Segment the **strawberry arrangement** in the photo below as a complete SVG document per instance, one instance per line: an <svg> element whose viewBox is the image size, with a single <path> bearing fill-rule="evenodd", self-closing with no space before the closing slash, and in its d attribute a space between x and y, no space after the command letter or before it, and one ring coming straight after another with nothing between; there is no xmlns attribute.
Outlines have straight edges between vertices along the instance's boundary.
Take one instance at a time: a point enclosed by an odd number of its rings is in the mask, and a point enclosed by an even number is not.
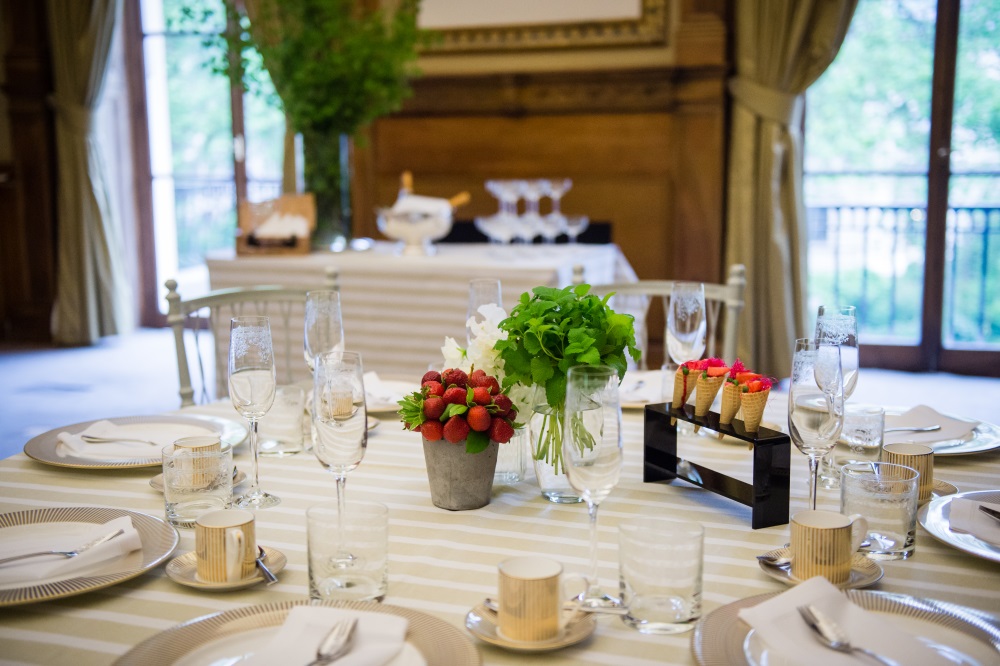
<svg viewBox="0 0 1000 666"><path fill-rule="evenodd" d="M406 430L418 432L428 441L446 440L454 444L466 441L466 453L478 453L486 449L490 442L508 443L514 434L514 425L517 413L510 398L501 390L499 380L480 369L474 369L468 374L463 370L451 368L441 372L429 371L422 377L421 388L399 401L399 414Z"/></svg>

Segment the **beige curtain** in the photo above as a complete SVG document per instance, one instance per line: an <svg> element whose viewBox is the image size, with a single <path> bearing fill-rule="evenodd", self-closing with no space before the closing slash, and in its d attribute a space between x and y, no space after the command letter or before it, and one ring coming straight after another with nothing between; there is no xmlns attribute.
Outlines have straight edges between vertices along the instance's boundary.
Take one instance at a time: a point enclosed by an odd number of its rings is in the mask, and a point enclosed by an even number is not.
<svg viewBox="0 0 1000 666"><path fill-rule="evenodd" d="M746 309L740 333L739 354L752 368L779 377L788 376L795 338L806 336L806 224L802 188L802 146L801 125L805 91L833 61L845 35L858 0L742 0L736 3L736 73L729 86L734 99L731 123L727 213L726 265L743 264L747 267Z"/></svg>
<svg viewBox="0 0 1000 666"><path fill-rule="evenodd" d="M47 0L54 85L52 99L55 115L57 158L57 198L58 226L56 302L53 314L53 336L57 343L69 345L92 344L101 337L128 330L132 326L131 301L126 282L120 226L113 218L105 184L99 148L92 135L93 111L100 96L114 29L120 15L120 0Z"/></svg>

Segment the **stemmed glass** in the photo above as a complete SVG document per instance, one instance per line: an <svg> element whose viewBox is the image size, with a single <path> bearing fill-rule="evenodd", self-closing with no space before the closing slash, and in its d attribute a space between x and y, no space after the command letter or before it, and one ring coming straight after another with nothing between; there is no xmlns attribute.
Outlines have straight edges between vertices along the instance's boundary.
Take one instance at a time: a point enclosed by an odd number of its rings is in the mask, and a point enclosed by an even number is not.
<svg viewBox="0 0 1000 666"><path fill-rule="evenodd" d="M275 398L276 380L272 342L268 318L261 316L234 317L231 321L229 356L229 394L234 407L249 423L249 440L252 459L252 476L251 487L246 493L235 500L234 504L241 508L261 509L276 506L281 500L276 496L262 491L259 486L258 465L258 422L270 409Z"/></svg>
<svg viewBox="0 0 1000 666"><path fill-rule="evenodd" d="M501 283L499 279L489 278L476 278L469 281L469 299L466 322L467 336L467 344L471 346L474 333L467 323L471 319L480 322L485 318L479 311L479 306L490 304L502 307Z"/></svg>
<svg viewBox="0 0 1000 666"><path fill-rule="evenodd" d="M355 352L333 351L321 354L315 358L312 422L315 435L314 452L319 462L336 477L337 505L343 509L346 475L360 464L365 454L367 443L367 415L361 355Z"/></svg>
<svg viewBox="0 0 1000 666"><path fill-rule="evenodd" d="M855 306L828 306L820 305L815 330L815 342L840 346L842 368L844 380L844 395L845 401L851 396L857 385L859 374L859 357L858 326ZM821 461L820 480L827 489L839 487L840 473L835 460L835 454L831 450Z"/></svg>
<svg viewBox="0 0 1000 666"><path fill-rule="evenodd" d="M590 530L590 574L588 578L588 588L579 601L583 607L593 609L613 609L622 607L621 600L602 592L598 580L598 547L597 514L599 505L619 482L623 458L619 380L616 369L606 366L576 366L568 370L563 440L563 452L567 476L570 483L581 495L588 505Z"/></svg>
<svg viewBox="0 0 1000 666"><path fill-rule="evenodd" d="M565 222L564 229L571 244L575 244L579 235L580 235L589 227L589 218L586 216L578 215L565 218Z"/></svg>
<svg viewBox="0 0 1000 666"><path fill-rule="evenodd" d="M345 343L339 291L330 290L308 291L306 297L304 332L304 352L305 360L311 372L314 372L314 360L320 354L331 351L343 351Z"/></svg>
<svg viewBox="0 0 1000 666"><path fill-rule="evenodd" d="M706 349L706 328L704 287L703 283L683 282L675 282L671 290L670 301L667 316L667 345L669 356L675 364L679 365L689 360L699 359Z"/></svg>
<svg viewBox="0 0 1000 666"><path fill-rule="evenodd" d="M844 415L844 387L840 347L828 344L821 344L811 339L800 339L795 343L789 392L788 424L790 437L798 449L809 457L810 477L810 507L816 509L818 468L820 458L834 447L843 427Z"/></svg>

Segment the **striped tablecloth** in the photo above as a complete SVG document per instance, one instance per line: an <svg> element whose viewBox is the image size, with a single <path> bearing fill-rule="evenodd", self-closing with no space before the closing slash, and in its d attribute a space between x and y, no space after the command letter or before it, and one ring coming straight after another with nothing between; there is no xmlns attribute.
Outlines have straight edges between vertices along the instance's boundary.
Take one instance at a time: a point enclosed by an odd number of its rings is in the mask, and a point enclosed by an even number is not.
<svg viewBox="0 0 1000 666"><path fill-rule="evenodd" d="M392 413L379 415L383 422L371 433L365 460L347 479L348 498L383 501L390 510L390 584L385 603L423 611L462 628L466 612L485 597L495 595L497 562L507 557L526 553L547 555L561 561L568 571L585 571L588 563L588 519L584 505L554 505L541 498L532 477L516 486L495 488L491 504L476 511L450 512L435 508L430 501L419 436L402 432ZM213 612L262 602L303 599L307 594L305 508L334 498L334 479L307 453L284 459L261 459L262 486L283 498L279 507L258 513L258 541L285 553L290 561L277 584L227 593L206 593L183 587L167 578L162 567L117 586L57 601L0 609L0 659L5 663L60 664L108 664L140 641L174 625ZM617 590L617 524L641 514L697 521L705 526L704 613L742 598L785 588L760 570L754 556L788 541L787 525L752 531L748 508L685 483L649 484L642 483L642 411L627 410L625 420L625 467L621 482L600 509L600 572L602 585ZM0 512L63 506L116 506L163 516L162 497L147 484L157 469L130 471L86 471L48 467L19 454L0 462ZM937 541L920 529L916 552L909 560L885 563L885 576L873 589L930 597L993 612L1000 610L1000 564L976 558ZM667 637L645 636L625 627L617 617L601 617L593 638L555 653L522 654L479 643L484 664L614 664L618 666L694 663L689 634ZM966 491L996 488L1000 485L1000 450L969 456L938 459L935 475ZM750 461L744 446L701 438L683 443L682 453L735 475L746 473ZM806 505L806 457L792 450L792 513ZM781 424L786 397L774 393L766 418ZM193 531L183 530L177 555L190 551L194 546ZM236 416L229 406L218 404L192 409ZM823 491L821 501L830 508L837 504L836 491ZM247 452L241 450L237 464L248 470Z"/></svg>

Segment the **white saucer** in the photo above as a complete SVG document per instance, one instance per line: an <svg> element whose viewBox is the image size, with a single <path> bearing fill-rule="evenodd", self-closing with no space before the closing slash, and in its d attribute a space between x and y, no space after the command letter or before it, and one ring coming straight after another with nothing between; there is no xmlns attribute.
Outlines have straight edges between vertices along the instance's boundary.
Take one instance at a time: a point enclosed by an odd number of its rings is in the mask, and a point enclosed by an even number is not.
<svg viewBox="0 0 1000 666"><path fill-rule="evenodd" d="M884 576L884 571L880 564L860 553L854 553L850 575L847 581L836 585L839 589L850 589L867 587L879 581ZM791 575L790 566L778 567L759 561L759 565L762 571L770 577L785 584L793 586L803 582ZM790 556L790 548L779 548L768 552L764 555L778 558Z"/></svg>
<svg viewBox="0 0 1000 666"><path fill-rule="evenodd" d="M498 614L482 605L478 605L466 614L465 628L478 639L496 646L515 651L526 652L543 652L561 649L578 643L588 638L596 629L596 619L593 613L582 613L575 619L569 622L560 636L546 641L516 641L505 638L499 632L496 623Z"/></svg>
<svg viewBox="0 0 1000 666"><path fill-rule="evenodd" d="M171 560L166 566L166 572L169 577L176 582L186 586L209 591L226 591L242 589L256 585L264 581L263 575L256 568L253 576L239 581L223 583L209 583L198 580L196 576L197 560L196 553L192 551ZM276 549L262 546L264 553L263 562L275 575L287 565L287 559L285 555Z"/></svg>
<svg viewBox="0 0 1000 666"><path fill-rule="evenodd" d="M161 473L151 478L149 482L150 486L157 491L163 493L163 474ZM237 470L233 480L233 486L234 488L241 483L246 480L247 476L245 472Z"/></svg>

